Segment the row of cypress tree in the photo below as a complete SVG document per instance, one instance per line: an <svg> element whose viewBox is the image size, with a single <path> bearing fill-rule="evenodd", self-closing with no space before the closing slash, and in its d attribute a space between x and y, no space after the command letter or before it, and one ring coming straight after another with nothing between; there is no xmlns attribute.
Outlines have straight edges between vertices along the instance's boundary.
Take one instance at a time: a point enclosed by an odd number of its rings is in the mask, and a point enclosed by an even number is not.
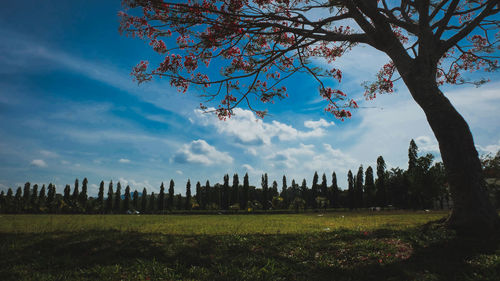
<svg viewBox="0 0 500 281"><path fill-rule="evenodd" d="M174 194L175 183L171 179L167 190L162 182L158 194L148 192L145 187L140 194L136 189L132 192L128 184L123 191L120 181L115 185L110 180L105 197L105 183L101 181L96 198L87 196L88 180L84 179L80 188L77 178L72 191L70 185L66 185L62 194L57 194L55 184L44 185L38 190L39 186L26 183L23 190L20 186L14 195L12 189L0 193L0 211L4 213L88 213L115 214L136 211L143 213L162 213L174 210L189 210L196 209L207 210L290 209L347 208L351 209L392 206L403 209L433 208L437 201L441 207L449 205L449 197L442 163L437 163L431 166L434 157L430 154L418 157L418 148L412 139L409 149L408 171L397 168L387 171L383 156L377 158L376 181L372 167L368 167L365 172L362 165L355 174L348 170L348 188L342 191L337 184L336 173L332 172L330 184L328 184L326 174L322 175L320 184L318 172L314 173L311 188L304 178L300 186L293 179L288 187L286 175L282 177L281 191L278 191L278 184L275 180L269 186L267 174L262 175L260 189L250 185L247 173L241 185L238 174L233 175L231 185L229 174L224 175L222 184L218 183L212 186L208 180L204 185L197 181L194 196L191 195L191 181L187 180L185 196Z"/></svg>

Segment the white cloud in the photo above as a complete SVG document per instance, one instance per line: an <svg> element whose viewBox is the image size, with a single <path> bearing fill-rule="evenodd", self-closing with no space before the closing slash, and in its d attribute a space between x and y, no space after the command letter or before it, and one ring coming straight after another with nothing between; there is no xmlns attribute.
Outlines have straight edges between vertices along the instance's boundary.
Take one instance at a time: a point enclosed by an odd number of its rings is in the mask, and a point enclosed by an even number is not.
<svg viewBox="0 0 500 281"><path fill-rule="evenodd" d="M296 148L288 148L274 153L267 157L268 160L272 161L271 165L277 167L282 167L291 168L295 167L299 165L299 158L303 156L307 156L312 157L315 153L314 149L314 145L308 145L300 144L300 146Z"/></svg>
<svg viewBox="0 0 500 281"><path fill-rule="evenodd" d="M489 154L495 155L499 150L500 152L500 139L497 144L485 145L487 146L476 145L477 148L484 153Z"/></svg>
<svg viewBox="0 0 500 281"><path fill-rule="evenodd" d="M61 164L65 165L69 165L70 163L70 162L65 160L61 160Z"/></svg>
<svg viewBox="0 0 500 281"><path fill-rule="evenodd" d="M242 166L245 170L245 171L251 175L261 175L265 173L263 170L257 169L253 167L249 164L243 164Z"/></svg>
<svg viewBox="0 0 500 281"><path fill-rule="evenodd" d="M119 159L118 163L119 162L120 163L128 163L132 162L128 159L123 158Z"/></svg>
<svg viewBox="0 0 500 281"><path fill-rule="evenodd" d="M183 172L180 170L176 170L175 172L180 175L183 175Z"/></svg>
<svg viewBox="0 0 500 281"><path fill-rule="evenodd" d="M236 108L232 117L225 121L221 121L212 114L206 114L199 110L195 110L196 115L203 125L210 125L216 127L217 131L235 137L238 142L247 145L270 145L273 137L277 137L280 141L289 140L294 140L313 137L322 137L325 133L321 126L317 126L310 131L301 131L296 129L290 125L274 120L271 123L265 122L261 119L256 117L252 111L238 108Z"/></svg>
<svg viewBox="0 0 500 281"><path fill-rule="evenodd" d="M44 160L40 159L35 159L33 160L32 160L30 164L33 166L39 167L43 168L48 166Z"/></svg>
<svg viewBox="0 0 500 281"><path fill-rule="evenodd" d="M439 153L439 146L436 139L433 136L432 138L428 136L420 136L416 138L415 139L415 143L417 144L419 151L426 152L434 152Z"/></svg>
<svg viewBox="0 0 500 281"><path fill-rule="evenodd" d="M205 141L201 139L190 142L189 144L184 144L177 152L173 157L173 161L177 163L196 163L198 164L209 165L227 163L233 163L233 158L226 152L220 152L214 147L210 145Z"/></svg>
<svg viewBox="0 0 500 281"><path fill-rule="evenodd" d="M141 181L137 181L134 179L128 179L121 177L120 177L118 181L119 181L123 189L124 188L128 185L129 185L132 193L134 189L135 190L142 191L142 188L146 187L148 191L154 191L157 189L153 187L148 180Z"/></svg>
<svg viewBox="0 0 500 281"><path fill-rule="evenodd" d="M305 121L304 124L305 127L315 129L323 127L327 127L334 126L335 124L333 121L329 122L328 122L322 118L321 117L318 121L308 120L310 121Z"/></svg>
<svg viewBox="0 0 500 281"><path fill-rule="evenodd" d="M311 161L307 161L304 166L310 170L327 172L331 171L346 172L350 169L355 169L357 165L360 165L359 161L354 158L347 153L343 152L339 149L335 149L329 144L323 144L323 151L316 152L313 157Z"/></svg>

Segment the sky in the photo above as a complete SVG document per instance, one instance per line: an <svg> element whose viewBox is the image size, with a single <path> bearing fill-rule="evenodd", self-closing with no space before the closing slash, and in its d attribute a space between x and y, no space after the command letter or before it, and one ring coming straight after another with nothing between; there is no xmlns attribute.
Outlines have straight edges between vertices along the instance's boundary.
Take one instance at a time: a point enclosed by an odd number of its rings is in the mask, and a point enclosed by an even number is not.
<svg viewBox="0 0 500 281"><path fill-rule="evenodd" d="M59 193L66 184L72 184L76 178L89 180L89 195L95 195L101 180L107 183L111 180L138 190L146 187L149 192L158 192L161 182L176 181L176 193L185 193L186 180L215 183L222 182L223 174L249 174L251 185L260 186L261 173L268 173L270 181L276 180L281 188L282 175L287 176L289 186L293 178L300 184L305 177L309 185L315 171L326 174L329 182L335 170L340 188L345 188L348 170L357 171L359 165L376 167L376 158L381 154L389 167L407 168L407 151L410 140L415 139L421 154L431 153L440 159L437 143L422 111L412 99L404 84L396 83L396 93L380 96L372 101L364 100L362 82L373 80L377 71L389 60L385 55L371 48L359 46L335 63L345 74L339 88L358 101L361 107L353 113L353 117L342 122L323 110L327 104L319 96L316 83L309 76L298 76L285 83L290 97L275 104L261 105L271 113L262 120L246 108L236 109L234 117L227 121L220 121L214 116L200 112L197 107L203 100L195 89L181 95L165 81L157 80L139 85L130 76L131 69L140 61L152 56L153 52L145 41L119 35L120 1L46 0L42 1L8 1L0 10L0 117L0 191L21 186L26 182L41 184L55 183ZM490 78L491 82L479 88L472 86L446 86L441 89L468 122L480 156L500 150L500 73L477 73L472 76Z"/></svg>

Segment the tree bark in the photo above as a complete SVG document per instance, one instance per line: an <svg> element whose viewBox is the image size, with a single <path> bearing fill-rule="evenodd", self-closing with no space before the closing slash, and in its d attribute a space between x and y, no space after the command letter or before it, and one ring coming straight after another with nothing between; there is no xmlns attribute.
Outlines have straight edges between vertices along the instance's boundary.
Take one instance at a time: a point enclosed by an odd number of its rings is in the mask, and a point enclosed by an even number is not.
<svg viewBox="0 0 500 281"><path fill-rule="evenodd" d="M497 228L500 222L497 212L488 198L484 181L479 157L468 124L439 89L435 79L435 73L430 66L413 66L411 70L403 74L402 77L408 87L413 98L423 110L430 126L439 144L440 152L446 171L453 202L453 207L446 224L453 228L473 231L493 229Z"/></svg>

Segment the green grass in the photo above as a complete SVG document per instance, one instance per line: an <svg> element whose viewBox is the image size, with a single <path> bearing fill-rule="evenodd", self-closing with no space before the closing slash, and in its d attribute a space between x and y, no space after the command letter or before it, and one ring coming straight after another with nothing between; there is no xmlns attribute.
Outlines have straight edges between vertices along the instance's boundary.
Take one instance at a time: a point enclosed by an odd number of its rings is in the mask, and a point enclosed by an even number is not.
<svg viewBox="0 0 500 281"><path fill-rule="evenodd" d="M446 213L433 212L429 213L388 212L384 213L342 213L282 215L159 215L140 216L51 215L28 215L0 216L0 280L500 280L500 240L497 236L486 235L480 239L459 235L436 224L427 222L442 218Z"/></svg>

